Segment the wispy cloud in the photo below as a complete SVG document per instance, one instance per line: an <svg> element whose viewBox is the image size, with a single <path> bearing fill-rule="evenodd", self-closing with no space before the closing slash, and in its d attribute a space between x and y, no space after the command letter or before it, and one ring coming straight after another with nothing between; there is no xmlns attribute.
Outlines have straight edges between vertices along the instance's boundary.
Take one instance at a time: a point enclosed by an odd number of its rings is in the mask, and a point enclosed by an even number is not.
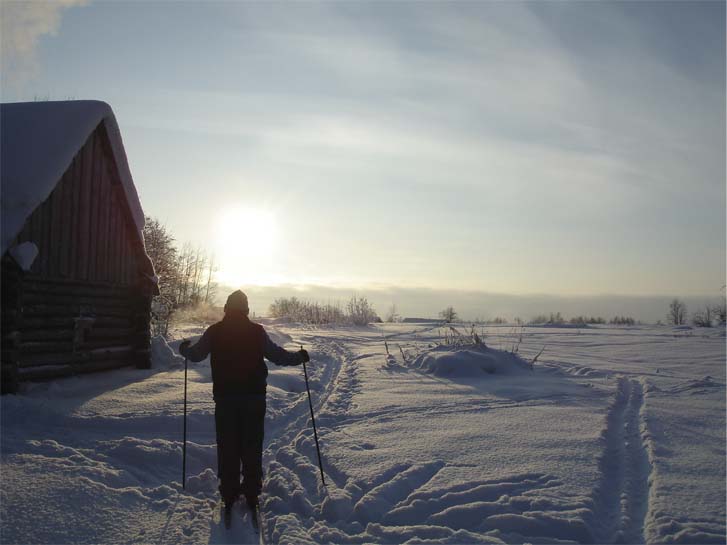
<svg viewBox="0 0 727 545"><path fill-rule="evenodd" d="M43 36L57 34L60 27L63 12L71 7L87 5L88 0L51 0L49 1L3 1L0 5L0 37L3 79L9 84L16 87L21 87L37 74L40 68L36 53L39 42Z"/></svg>
<svg viewBox="0 0 727 545"><path fill-rule="evenodd" d="M149 108L126 120L142 130L162 129L183 143L214 142L214 175L230 199L239 194L265 196L307 207L310 219L290 232L298 247L324 231L327 247L320 243L313 276L366 274L370 279L391 278L461 286L485 285L508 291L526 285L559 292L584 292L598 285L613 290L659 292L682 280L662 274L665 269L675 272L699 255L707 255L713 275L693 280L706 290L724 270L724 77L724 61L705 46L700 33L681 24L691 11L696 29L711 19L712 4L651 3L636 14L618 3L389 3L223 4L224 22L208 40L218 40L216 50L229 52L216 64L207 53L181 79L145 95ZM359 252L346 266L333 256L345 253L353 237L358 249L369 240L386 240L389 244ZM193 161L176 152L177 180L192 180ZM441 261L419 262L419 255L442 255ZM717 25L709 35L724 39L724 27ZM669 47L671 36L681 39L682 49ZM331 225L347 225L345 234ZM576 272L571 263L585 264Z"/></svg>

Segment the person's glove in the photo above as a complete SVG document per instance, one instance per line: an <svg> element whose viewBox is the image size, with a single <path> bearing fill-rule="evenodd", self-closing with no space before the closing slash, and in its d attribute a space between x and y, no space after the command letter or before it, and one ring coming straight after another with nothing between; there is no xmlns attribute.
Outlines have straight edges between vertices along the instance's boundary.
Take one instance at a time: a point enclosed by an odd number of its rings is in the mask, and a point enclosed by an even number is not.
<svg viewBox="0 0 727 545"><path fill-rule="evenodd" d="M192 342L188 340L184 340L179 346L179 353L184 356L186 356L186 352L187 352L191 343Z"/></svg>
<svg viewBox="0 0 727 545"><path fill-rule="evenodd" d="M308 362L311 360L307 351L301 348L301 349L298 353L301 358L302 363Z"/></svg>

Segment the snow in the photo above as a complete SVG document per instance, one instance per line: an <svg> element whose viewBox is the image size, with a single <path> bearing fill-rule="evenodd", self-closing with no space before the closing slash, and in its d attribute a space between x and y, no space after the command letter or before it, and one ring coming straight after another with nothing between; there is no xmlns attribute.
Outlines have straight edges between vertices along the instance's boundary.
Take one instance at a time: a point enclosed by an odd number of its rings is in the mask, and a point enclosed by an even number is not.
<svg viewBox="0 0 727 545"><path fill-rule="evenodd" d="M270 367L264 462L266 474L261 504L269 543L725 543L725 346L723 329L676 331L669 327L525 328L515 354L512 328L487 327L482 345L442 346L437 324L386 324L368 327L316 327L278 324L266 326L272 339L295 351L302 343L312 356L308 369L328 487L321 485L301 368ZM3 542L204 543L256 543L246 516L237 512L231 531L224 530L218 500L210 363L190 364L186 491L181 486L183 360L175 352L179 342L155 338L152 347L152 370L127 369L24 386L20 394L1 398L2 424L0 508ZM202 333L203 327L189 326L174 332L175 337ZM531 361L546 346L532 369Z"/></svg>
<svg viewBox="0 0 727 545"><path fill-rule="evenodd" d="M118 125L111 107L104 102L84 100L80 101L50 101L0 104L0 155L2 159L0 172L2 201L0 205L2 234L1 239L1 254L5 252L22 229L26 220L39 205L48 197L78 152L98 125L103 122L108 134L114 158L138 235L143 243L144 214L132 178Z"/></svg>
<svg viewBox="0 0 727 545"><path fill-rule="evenodd" d="M429 350L418 356L413 366L438 376L457 377L471 377L475 378L482 377L486 374L520 374L530 370L529 364L516 355L505 351L489 349L483 346L474 346L470 348L451 349L446 346L442 346Z"/></svg>
<svg viewBox="0 0 727 545"><path fill-rule="evenodd" d="M31 242L23 242L23 243L13 246L9 252L12 257L23 271L29 271L39 252L37 246Z"/></svg>

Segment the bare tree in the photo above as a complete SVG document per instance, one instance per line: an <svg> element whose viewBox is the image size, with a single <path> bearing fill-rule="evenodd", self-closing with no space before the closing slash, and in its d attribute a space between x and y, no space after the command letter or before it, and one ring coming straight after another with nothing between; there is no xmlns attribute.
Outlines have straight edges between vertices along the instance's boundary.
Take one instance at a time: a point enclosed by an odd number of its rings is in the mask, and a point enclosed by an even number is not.
<svg viewBox="0 0 727 545"><path fill-rule="evenodd" d="M705 305L704 310L695 312L692 317L692 322L695 326L700 327L712 327L713 316L714 310L710 305Z"/></svg>
<svg viewBox="0 0 727 545"><path fill-rule="evenodd" d="M177 251L174 245L174 238L160 222L154 218L146 217L145 224L143 232L146 251L152 261L159 283L160 294L166 297L171 297L174 287L177 273L176 269Z"/></svg>
<svg viewBox="0 0 727 545"><path fill-rule="evenodd" d="M675 298L671 302L669 306L669 310L667 314L667 320L669 324L676 325L683 325L686 320L686 315L687 309L686 304L679 299Z"/></svg>
<svg viewBox="0 0 727 545"><path fill-rule="evenodd" d="M211 302L215 297L217 290L217 284L212 281L213 274L218 270L216 264L214 254L209 259L207 279L204 300L205 304Z"/></svg>
<svg viewBox="0 0 727 545"><path fill-rule="evenodd" d="M443 310L439 314L440 318L444 320L446 323L450 323L454 321L458 318L457 314L455 310L451 305Z"/></svg>

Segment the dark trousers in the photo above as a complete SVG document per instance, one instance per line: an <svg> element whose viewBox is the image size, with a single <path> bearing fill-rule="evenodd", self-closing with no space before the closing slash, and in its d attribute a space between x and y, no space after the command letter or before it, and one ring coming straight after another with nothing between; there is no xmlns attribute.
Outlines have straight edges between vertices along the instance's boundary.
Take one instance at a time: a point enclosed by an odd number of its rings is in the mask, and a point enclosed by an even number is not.
<svg viewBox="0 0 727 545"><path fill-rule="evenodd" d="M216 401L215 414L218 466L218 476L221 480L220 491L224 503L231 503L241 494L247 497L257 497L261 493L263 476L262 463L262 451L264 432L264 420L266 408L265 394L222 399ZM240 483L240 468L242 464L243 483Z"/></svg>

